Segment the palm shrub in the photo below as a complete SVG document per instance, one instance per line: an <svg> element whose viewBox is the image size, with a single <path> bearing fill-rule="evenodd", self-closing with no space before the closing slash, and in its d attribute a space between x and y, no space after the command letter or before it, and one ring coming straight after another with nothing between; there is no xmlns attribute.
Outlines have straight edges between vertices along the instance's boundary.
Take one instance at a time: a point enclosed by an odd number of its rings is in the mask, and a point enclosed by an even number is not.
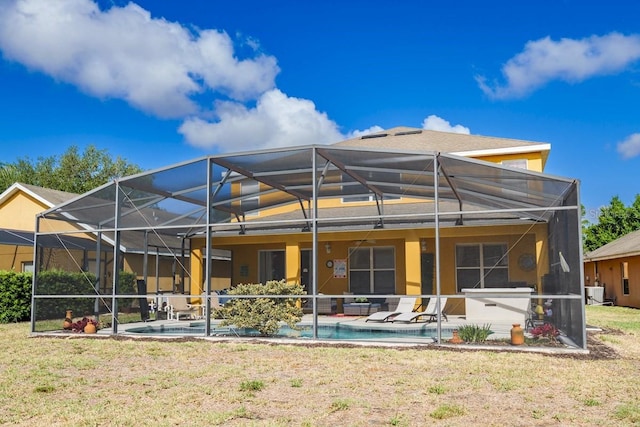
<svg viewBox="0 0 640 427"><path fill-rule="evenodd" d="M282 321L295 330L302 317L303 313L302 308L298 306L299 296L306 294L301 284L290 284L282 281L268 281L264 284L239 284L229 291L227 295L264 295L266 297L232 298L223 306L215 310L214 314L215 318L222 318L220 326L235 326L239 328L249 328L257 330L262 336L269 336L277 333Z"/></svg>
<svg viewBox="0 0 640 427"><path fill-rule="evenodd" d="M491 324L486 324L481 326L477 325L464 325L458 328L458 332L459 336L463 341L468 342L479 343L483 343L487 340L488 336L494 333L491 329Z"/></svg>

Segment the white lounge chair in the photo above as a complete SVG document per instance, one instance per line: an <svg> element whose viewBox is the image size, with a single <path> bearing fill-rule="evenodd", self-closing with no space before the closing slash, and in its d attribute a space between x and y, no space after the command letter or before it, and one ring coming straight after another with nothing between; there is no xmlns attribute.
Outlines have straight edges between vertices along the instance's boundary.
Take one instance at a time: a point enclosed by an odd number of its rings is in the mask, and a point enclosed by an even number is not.
<svg viewBox="0 0 640 427"><path fill-rule="evenodd" d="M403 313L396 316L391 320L394 322L409 322L416 321L422 317L428 317L428 321L434 321L437 317L438 313L437 308L437 303L438 299L434 297L429 299L427 306L424 311L413 312L409 313ZM444 311L447 301L447 297L441 297L440 300L440 311L443 318L448 321L447 315Z"/></svg>
<svg viewBox="0 0 640 427"><path fill-rule="evenodd" d="M404 313L411 313L414 309L416 302L417 298L413 297L401 297L395 309L391 311L379 311L370 315L366 319L366 321L370 321L383 322L388 321L397 316Z"/></svg>
<svg viewBox="0 0 640 427"><path fill-rule="evenodd" d="M199 313L199 307L193 305L188 302L188 298L184 296L168 296L168 302L167 306L168 310L168 319L173 320L190 319L194 319Z"/></svg>

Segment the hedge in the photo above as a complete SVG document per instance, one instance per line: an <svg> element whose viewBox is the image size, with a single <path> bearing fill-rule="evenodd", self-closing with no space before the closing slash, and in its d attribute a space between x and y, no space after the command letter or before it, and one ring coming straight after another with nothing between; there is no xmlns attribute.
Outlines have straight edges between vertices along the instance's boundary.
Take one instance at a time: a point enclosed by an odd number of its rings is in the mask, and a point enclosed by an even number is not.
<svg viewBox="0 0 640 427"><path fill-rule="evenodd" d="M36 295L86 295L92 297L74 298L54 298L38 299L36 303L36 320L63 318L66 310L72 310L75 317L95 313L95 290L93 285L96 281L94 274L83 272L69 272L58 270L40 271L37 280ZM0 271L0 323L25 321L30 319L32 278L31 273L18 273L10 271ZM119 288L118 293L125 295L135 294L135 273L125 272L120 272ZM120 301L121 308L132 305L134 299Z"/></svg>
<svg viewBox="0 0 640 427"><path fill-rule="evenodd" d="M0 271L0 323L6 323L24 321L30 319L30 312L32 277L32 273L19 273L12 271Z"/></svg>

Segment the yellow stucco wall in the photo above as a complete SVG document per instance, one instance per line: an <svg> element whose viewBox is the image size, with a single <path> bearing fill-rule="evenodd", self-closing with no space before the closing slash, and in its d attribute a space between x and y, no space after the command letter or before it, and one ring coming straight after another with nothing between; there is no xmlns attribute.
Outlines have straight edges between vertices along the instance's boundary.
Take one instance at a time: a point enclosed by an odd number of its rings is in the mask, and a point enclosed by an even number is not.
<svg viewBox="0 0 640 427"><path fill-rule="evenodd" d="M527 160L527 169L532 171L543 172L545 164L545 160L542 152L532 152L528 153L520 153L496 155L477 155L468 157L493 163L500 164L506 161L523 160ZM268 216L292 212L300 210L300 206L297 200L292 197L291 203L285 204L253 213L245 219L249 221L253 219L257 220ZM371 202L352 202L344 203L341 198L334 198L330 199L322 199L318 200L318 209L337 207L373 205ZM392 200L385 200L385 205L400 203L415 203L416 199L406 198ZM236 195L240 196L240 184L234 184L231 191ZM263 198L263 202L268 203L270 198L276 197L276 194L266 194L259 197ZM261 191L270 188L264 184L260 184ZM235 204L240 207L240 202L236 202ZM419 201L424 202L424 199Z"/></svg>
<svg viewBox="0 0 640 427"><path fill-rule="evenodd" d="M396 274L395 293L400 294L421 294L421 275L420 264L422 252L435 253L435 238L433 229L416 229L396 230L374 230L359 232L345 232L323 233L319 235L318 252L318 293L340 295L349 290L349 279L333 277L333 269L325 265L328 260L344 260L348 263L349 247L395 247L395 268ZM546 247L545 237L546 225L540 224L535 226L489 227L458 227L441 230L440 248L441 258L441 294L446 295L457 295L455 275L455 244L470 243L504 243L508 245L509 282L525 282L530 286L539 286L540 277L547 272L546 267L539 265L531 271L523 271L517 261L522 254L533 254L539 261L543 258L539 252ZM311 249L311 233L299 233L290 235L218 237L213 240L215 248L232 251L233 262L231 284L258 282L258 253L262 250L280 250L286 252L286 280L297 283L300 279L300 251ZM199 284L204 280L201 274L196 275L196 271L201 271L201 251L197 250L192 259L192 276ZM464 311L463 299L452 299L448 306L449 313L460 313ZM203 247L204 239L192 241L192 247ZM330 243L330 254L325 249L326 243Z"/></svg>
<svg viewBox="0 0 640 427"><path fill-rule="evenodd" d="M33 256L33 248L30 246L20 246L0 245L0 270L6 270L20 272L23 270L23 263L28 263L32 262Z"/></svg>
<svg viewBox="0 0 640 427"><path fill-rule="evenodd" d="M35 216L49 207L21 191L17 191L0 204L0 228L4 228L27 231L34 231L35 227Z"/></svg>

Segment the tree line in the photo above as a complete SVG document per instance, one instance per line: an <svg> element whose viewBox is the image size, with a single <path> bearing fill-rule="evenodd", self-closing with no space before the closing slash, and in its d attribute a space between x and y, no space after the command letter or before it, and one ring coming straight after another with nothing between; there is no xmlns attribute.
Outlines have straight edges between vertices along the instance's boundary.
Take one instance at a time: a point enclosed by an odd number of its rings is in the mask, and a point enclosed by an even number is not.
<svg viewBox="0 0 640 427"><path fill-rule="evenodd" d="M87 192L116 178L141 172L143 170L137 165L129 162L119 156L114 159L106 149L99 149L92 145L88 145L82 153L77 146L70 146L62 155L45 157L40 157L34 160L24 156L11 163L0 163L0 193L16 182L34 185L46 188L80 194Z"/></svg>
<svg viewBox="0 0 640 427"><path fill-rule="evenodd" d="M585 219L586 213L584 207L582 207L582 215L583 247L585 252L592 251L620 237L629 233L640 229L640 194L635 197L634 202L629 206L625 205L618 196L612 197L610 204L599 209L597 213L597 222L591 223Z"/></svg>

